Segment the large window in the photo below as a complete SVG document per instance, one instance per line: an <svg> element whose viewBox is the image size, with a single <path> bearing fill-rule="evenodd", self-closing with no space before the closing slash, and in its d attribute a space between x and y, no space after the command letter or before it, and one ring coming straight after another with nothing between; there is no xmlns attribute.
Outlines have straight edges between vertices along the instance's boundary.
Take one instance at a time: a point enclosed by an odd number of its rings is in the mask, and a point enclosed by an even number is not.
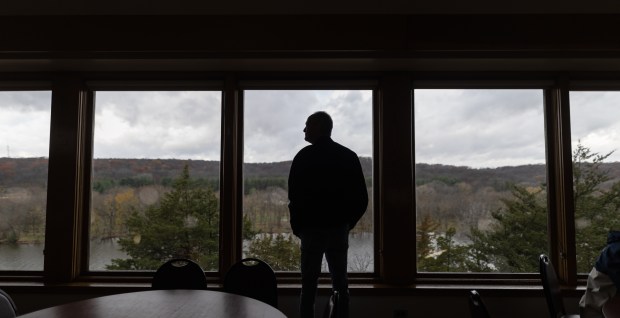
<svg viewBox="0 0 620 318"><path fill-rule="evenodd" d="M0 96L0 172L0 270L43 270L43 254L45 231L49 145L50 137L51 91L1 91Z"/></svg>
<svg viewBox="0 0 620 318"><path fill-rule="evenodd" d="M244 227L244 255L265 259L278 271L299 271L299 243L296 237L292 234L289 221L287 183L291 162L296 153L308 144L304 139L304 128L307 117L314 112L321 110L330 114L334 122L332 138L356 152L360 157L367 183L369 193L372 194L372 151L373 147L372 112L372 91L362 90L251 90L244 93L244 194L243 205ZM371 202L366 213L350 235L349 262L349 272L374 272L373 214ZM328 270L324 262L324 271Z"/></svg>
<svg viewBox="0 0 620 318"><path fill-rule="evenodd" d="M620 137L620 114L617 110L617 105L620 98L620 92L614 91L571 91L570 96L570 105L573 163L573 180L574 186L576 242L577 253L577 270L581 273L586 273L590 271L601 250L605 246L608 230L620 230L620 206L617 202L620 198L620 154L618 144Z"/></svg>
<svg viewBox="0 0 620 318"><path fill-rule="evenodd" d="M548 241L547 226L547 208L543 90L475 89L415 89L414 94L416 220L416 241L417 267L419 272L538 272L538 254L547 252Z"/></svg>
<svg viewBox="0 0 620 318"><path fill-rule="evenodd" d="M411 91L411 76L397 76L375 80L319 83L301 78L296 82L248 80L231 73L225 82L161 81L146 82L101 80L54 82L53 91L0 91L0 213L0 270L15 276L37 275L66 282L104 276L109 280L146 282L150 272L172 257L195 258L218 284L227 267L242 257L259 257L273 266L282 282L295 283L299 273L299 241L290 231L287 181L292 159L306 144L303 131L307 117L315 111L326 110L334 120L333 139L360 155L371 203L350 237L349 270L353 283L408 283L458 279L524 282L538 272L538 254L545 253L555 258L561 279L573 285L590 270L609 229L617 229L620 170L616 142L620 130L612 107L620 92L585 89L571 82L572 92L552 80L508 82L415 80ZM43 263L43 243L47 247ZM569 126L572 136L564 135Z"/></svg>
<svg viewBox="0 0 620 318"><path fill-rule="evenodd" d="M195 260L206 270L217 270L219 255L219 197L221 122L221 92L213 91L96 91L95 98L93 161L90 226L90 251L89 270L154 270L170 258L189 258Z"/></svg>

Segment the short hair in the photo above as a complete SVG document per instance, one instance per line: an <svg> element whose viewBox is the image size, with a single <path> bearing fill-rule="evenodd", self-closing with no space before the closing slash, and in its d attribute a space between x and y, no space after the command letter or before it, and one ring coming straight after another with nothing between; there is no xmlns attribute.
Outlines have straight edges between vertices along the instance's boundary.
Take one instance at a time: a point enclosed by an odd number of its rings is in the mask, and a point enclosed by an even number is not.
<svg viewBox="0 0 620 318"><path fill-rule="evenodd" d="M323 111L318 111L310 115L308 119L317 122L321 128L322 132L327 134L330 135L333 128L333 122L331 116L327 113Z"/></svg>

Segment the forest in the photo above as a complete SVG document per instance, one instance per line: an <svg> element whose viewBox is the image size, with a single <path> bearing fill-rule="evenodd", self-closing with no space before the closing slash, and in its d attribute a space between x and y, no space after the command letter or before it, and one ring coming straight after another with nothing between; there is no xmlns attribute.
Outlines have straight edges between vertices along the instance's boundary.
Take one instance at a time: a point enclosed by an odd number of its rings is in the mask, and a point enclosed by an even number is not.
<svg viewBox="0 0 620 318"><path fill-rule="evenodd" d="M509 243L514 253L534 254L546 251L546 194L545 165L537 165L476 169L465 167L419 163L415 166L418 270L434 272L478 272L482 271L529 272L535 264L504 251ZM219 213L219 162L214 161L161 159L95 159L93 163L90 236L92 240L117 240L130 259L113 259L107 269L151 269L164 258L184 256L200 259L205 269L216 265ZM291 161L269 163L252 163L244 165L244 245L247 255L266 258L278 270L297 270L298 241L289 233L286 184ZM44 241L47 158L0 158L0 244L40 244ZM589 152L589 148L579 147L574 154L578 228L578 238L584 238L578 247L581 259L580 270L589 270L590 260L604 240L604 231L593 229L602 223L601 216L617 218L618 207L607 202L620 202L620 162L605 163L607 156ZM352 235L373 233L373 215L370 208ZM369 193L372 192L372 159L361 158ZM370 261L359 257L358 269L364 271ZM163 247L162 242L169 241L172 236L178 243ZM509 228L522 238L504 234ZM154 245L162 249L153 253ZM595 242L586 238L597 236Z"/></svg>

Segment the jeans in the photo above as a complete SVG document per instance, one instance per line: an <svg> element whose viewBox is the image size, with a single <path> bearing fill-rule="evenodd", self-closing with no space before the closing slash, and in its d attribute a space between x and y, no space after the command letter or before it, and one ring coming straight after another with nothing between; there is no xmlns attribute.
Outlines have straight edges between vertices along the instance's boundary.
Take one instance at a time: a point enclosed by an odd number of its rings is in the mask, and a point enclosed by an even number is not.
<svg viewBox="0 0 620 318"><path fill-rule="evenodd" d="M348 236L349 229L347 225L342 227L329 229L315 229L305 230L300 233L301 245L301 265L302 287L300 302L300 312L302 318L314 318L316 295L323 257L325 255L331 276L332 286L333 290L338 291L340 295L339 304L339 309L340 317L348 317L349 296L348 289L347 266Z"/></svg>

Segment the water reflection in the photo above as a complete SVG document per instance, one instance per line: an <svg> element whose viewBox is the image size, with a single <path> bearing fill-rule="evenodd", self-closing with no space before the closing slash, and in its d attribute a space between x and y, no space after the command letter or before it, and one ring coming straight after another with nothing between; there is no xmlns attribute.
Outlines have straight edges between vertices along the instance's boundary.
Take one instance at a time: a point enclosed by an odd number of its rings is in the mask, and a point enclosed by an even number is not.
<svg viewBox="0 0 620 318"><path fill-rule="evenodd" d="M107 240L92 240L90 243L90 258L89 269L92 271L102 271L106 270L106 265L111 265L111 260L116 258L123 259L129 258L129 256L124 252L120 250L120 247L117 243L117 239L111 239Z"/></svg>
<svg viewBox="0 0 620 318"><path fill-rule="evenodd" d="M44 244L0 244L0 270L35 271L43 271L43 256ZM91 250L90 257L90 270L97 271L106 270L105 266L111 263L110 260L114 258L128 258L124 252L120 251L118 245L113 240L101 241L97 240L90 243Z"/></svg>
<svg viewBox="0 0 620 318"><path fill-rule="evenodd" d="M15 245L7 244L0 244L0 270L35 271L43 271L43 254L44 244L19 244ZM373 238L372 233L355 234L350 236L349 261L349 271L354 272L371 272L374 270L373 247ZM111 260L115 258L119 258L123 259L128 258L127 254L120 250L116 240L94 240L90 242L90 264L89 269L92 271L106 271L106 265L111 264Z"/></svg>
<svg viewBox="0 0 620 318"><path fill-rule="evenodd" d="M43 252L44 244L0 244L0 270L36 271L40 271L43 270Z"/></svg>

